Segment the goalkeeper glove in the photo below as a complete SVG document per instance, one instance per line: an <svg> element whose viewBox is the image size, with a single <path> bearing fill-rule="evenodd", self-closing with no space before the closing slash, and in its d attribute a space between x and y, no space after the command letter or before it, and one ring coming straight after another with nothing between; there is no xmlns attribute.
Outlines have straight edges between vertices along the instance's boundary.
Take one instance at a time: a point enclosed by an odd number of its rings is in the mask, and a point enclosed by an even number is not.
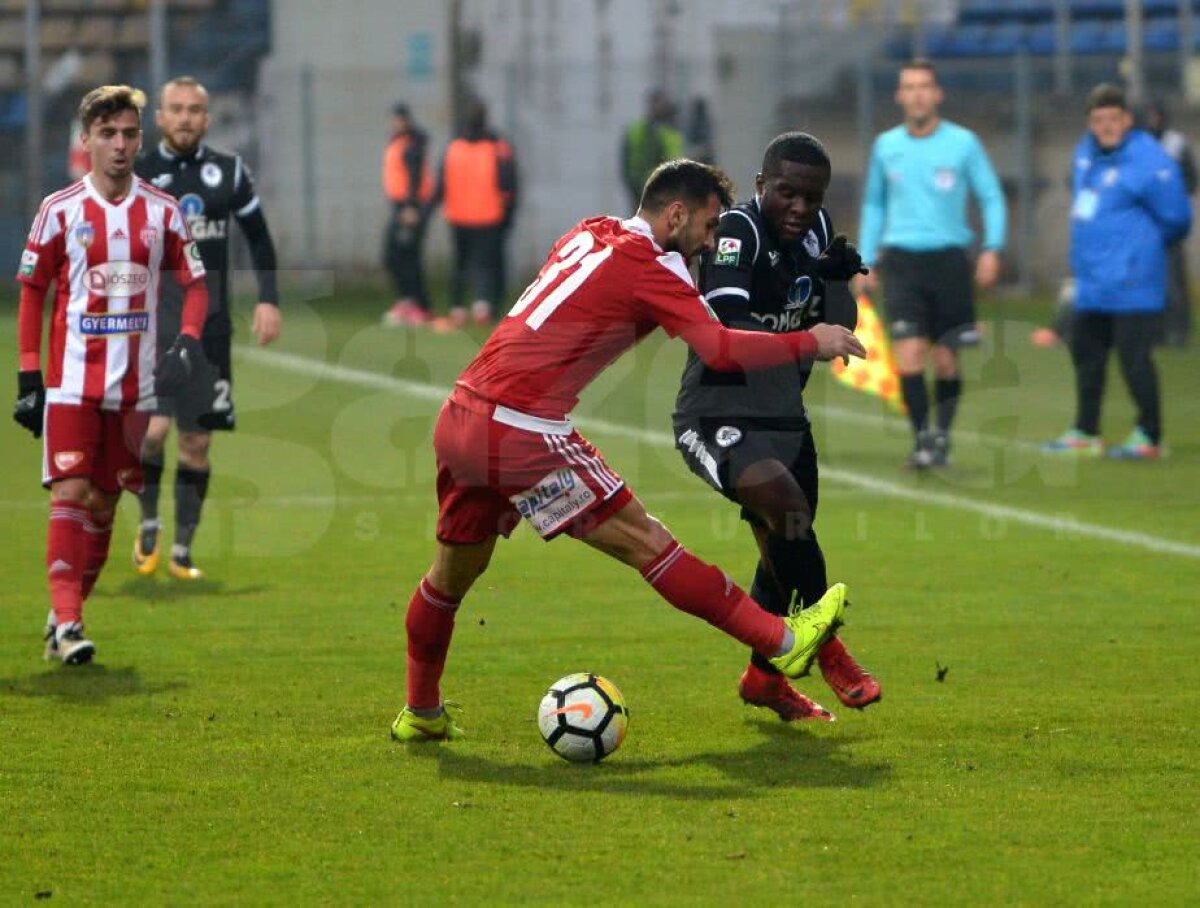
<svg viewBox="0 0 1200 908"><path fill-rule="evenodd" d="M824 280L848 281L858 274L867 274L868 270L863 264L861 257L856 247L849 243L845 235L838 234L816 262L816 269L819 276Z"/></svg>
<svg viewBox="0 0 1200 908"><path fill-rule="evenodd" d="M18 372L18 394L13 413L13 419L37 438L42 437L45 400L45 391L42 374L40 370Z"/></svg>
<svg viewBox="0 0 1200 908"><path fill-rule="evenodd" d="M156 393L169 397L174 397L182 391L194 373L198 371L206 360L200 342L192 336L181 333L159 360L154 371L156 382Z"/></svg>

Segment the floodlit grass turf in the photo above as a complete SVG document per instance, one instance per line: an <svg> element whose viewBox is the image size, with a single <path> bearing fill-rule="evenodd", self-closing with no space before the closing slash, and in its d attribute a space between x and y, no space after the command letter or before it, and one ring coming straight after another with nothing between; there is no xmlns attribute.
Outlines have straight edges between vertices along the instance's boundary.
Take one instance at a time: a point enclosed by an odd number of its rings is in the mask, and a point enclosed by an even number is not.
<svg viewBox="0 0 1200 908"><path fill-rule="evenodd" d="M215 481L195 553L211 579L194 586L135 579L127 559L136 517L124 503L109 565L86 612L99 663L73 671L40 662L45 520L37 444L9 425L0 455L5 601L0 623L0 899L18 904L50 891L55 902L616 903L1183 903L1197 896L1198 625L1200 438L1200 352L1160 355L1172 457L1161 464L1051 463L999 437L1037 443L1068 424L1072 391L1065 353L1030 350L1025 322L994 323L986 350L969 355L961 427L989 437L958 444L952 472L921 478L900 471L908 435L873 403L817 377L810 395L825 467L967 502L998 504L1188 543L1191 556L1163 554L942 505L915 503L826 479L818 523L833 578L848 581L853 599L844 638L885 685L885 701L861 715L841 707L816 676L801 687L838 713L838 723L786 726L740 705L734 689L745 656L735 643L659 602L634 574L565 539L546 547L524 529L503 546L461 615L444 691L464 704L467 741L409 750L389 743L386 729L402 702L404 605L430 557L434 508L429 434L438 403L340 381L314 381L239 354L236 389L240 430L214 445ZM448 385L479 341L376 330L381 300L348 293L290 310L283 351L405 379ZM589 432L611 462L688 546L748 582L755 556L732 508L695 480L670 449L598 429ZM533 714L545 685L575 669L604 672L625 692L633 717L624 748L603 765L576 767L556 759L540 741ZM657 337L620 363L587 395L580 414L665 433L683 348ZM1106 409L1105 436L1120 439L1131 411L1115 373ZM12 307L0 326L0 375L15 371Z"/></svg>

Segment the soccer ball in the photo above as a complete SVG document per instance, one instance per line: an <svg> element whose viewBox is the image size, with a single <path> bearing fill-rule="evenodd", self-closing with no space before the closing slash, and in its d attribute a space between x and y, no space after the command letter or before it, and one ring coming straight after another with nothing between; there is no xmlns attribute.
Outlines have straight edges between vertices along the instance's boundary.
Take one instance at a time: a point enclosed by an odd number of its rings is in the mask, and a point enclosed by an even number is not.
<svg viewBox="0 0 1200 908"><path fill-rule="evenodd" d="M629 715L623 696L611 681L593 673L574 673L561 678L551 686L541 701L538 711L539 729L548 746L561 757L572 762L597 762L616 750L624 740Z"/></svg>

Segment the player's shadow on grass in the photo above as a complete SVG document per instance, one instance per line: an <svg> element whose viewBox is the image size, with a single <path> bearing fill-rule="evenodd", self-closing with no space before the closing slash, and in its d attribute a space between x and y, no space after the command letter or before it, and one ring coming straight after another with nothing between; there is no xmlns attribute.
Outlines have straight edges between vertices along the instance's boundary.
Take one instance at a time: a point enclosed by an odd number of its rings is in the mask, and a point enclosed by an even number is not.
<svg viewBox="0 0 1200 908"><path fill-rule="evenodd" d="M839 751L845 746L864 740L859 737L818 736L778 722L754 722L763 738L746 749L705 752L671 759L613 757L598 766L569 764L559 760L547 751L545 764L532 766L498 762L468 751L469 745L438 746L412 750L438 759L441 775L456 781L578 791L583 789L639 796L655 795L688 800L723 800L740 797L759 789L773 791L829 787L864 788L880 784L892 775L889 763L858 762ZM710 782L685 782L662 777L665 771L689 771L708 766L718 771L723 779Z"/></svg>
<svg viewBox="0 0 1200 908"><path fill-rule="evenodd" d="M111 667L95 663L80 666L55 666L23 678L0 679L0 696L17 696L33 698L52 698L73 703L89 705L102 705L117 697L144 696L180 689L187 686L185 682L175 681L148 685L143 682L137 670L133 666Z"/></svg>
<svg viewBox="0 0 1200 908"><path fill-rule="evenodd" d="M232 596L253 594L266 591L270 588L262 584L226 589L224 581L204 579L182 582L161 582L153 578L136 578L128 578L123 584L107 594L98 589L95 595L102 596L106 595L123 596L154 602L172 602L196 597L213 595Z"/></svg>

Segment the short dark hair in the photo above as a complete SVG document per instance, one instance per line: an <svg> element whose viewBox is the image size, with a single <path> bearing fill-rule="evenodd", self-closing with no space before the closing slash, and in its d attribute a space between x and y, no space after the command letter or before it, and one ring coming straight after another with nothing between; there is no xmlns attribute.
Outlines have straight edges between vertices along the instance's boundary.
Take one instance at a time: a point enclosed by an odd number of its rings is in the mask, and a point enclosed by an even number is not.
<svg viewBox="0 0 1200 908"><path fill-rule="evenodd" d="M724 209L733 205L733 186L728 176L719 168L690 159L682 158L665 162L657 166L647 180L642 192L639 207L648 212L658 212L675 200L683 201L691 208L704 206L715 193Z"/></svg>
<svg viewBox="0 0 1200 908"><path fill-rule="evenodd" d="M899 73L909 70L922 70L928 72L937 82L937 69L935 64L930 59L919 57L908 60L899 67Z"/></svg>
<svg viewBox="0 0 1200 908"><path fill-rule="evenodd" d="M91 90L82 99L78 111L83 130L87 132L94 121L98 119L108 119L125 110L133 110L137 115L140 123L142 111L146 103L145 93L138 89L125 85L104 85Z"/></svg>
<svg viewBox="0 0 1200 908"><path fill-rule="evenodd" d="M1119 108L1123 110L1128 110L1126 98L1124 91L1121 87L1111 83L1101 83L1093 88L1088 94L1086 104L1086 112L1090 113L1097 108Z"/></svg>
<svg viewBox="0 0 1200 908"><path fill-rule="evenodd" d="M778 169L780 162L785 161L815 166L832 167L828 153L820 141L810 134L796 131L781 134L771 141L765 150L760 171L765 174L773 172Z"/></svg>
<svg viewBox="0 0 1200 908"><path fill-rule="evenodd" d="M195 88L207 94L207 90L203 84L196 78L190 75L180 75L170 79L163 84L159 93L159 106L161 107L164 94L167 89L171 87L176 87Z"/></svg>

